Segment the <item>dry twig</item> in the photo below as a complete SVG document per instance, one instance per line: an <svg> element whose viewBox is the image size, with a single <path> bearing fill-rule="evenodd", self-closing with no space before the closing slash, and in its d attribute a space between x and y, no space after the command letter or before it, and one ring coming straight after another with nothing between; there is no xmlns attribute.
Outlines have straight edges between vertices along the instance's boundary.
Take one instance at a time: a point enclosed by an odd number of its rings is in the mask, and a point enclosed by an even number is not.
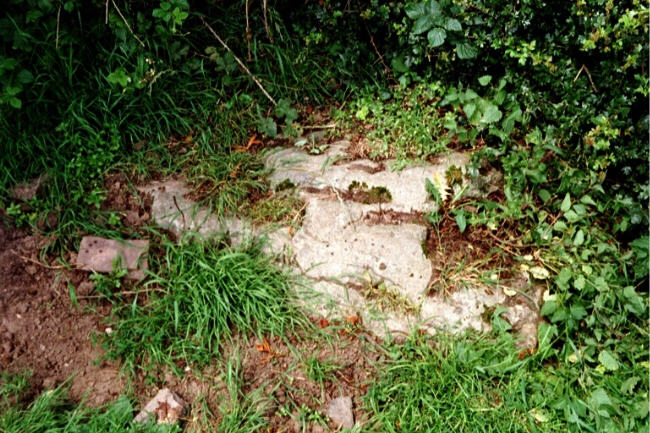
<svg viewBox="0 0 650 433"><path fill-rule="evenodd" d="M114 0L111 0L111 2L118 13L119 15L122 19L127 27L127 28L134 37L142 46L142 47L146 47L144 43L134 32L126 19L122 14L120 10L117 6Z"/></svg>
<svg viewBox="0 0 650 433"><path fill-rule="evenodd" d="M66 269L67 269L67 267L63 265L55 265L55 266L47 264L41 263L41 262L19 254L14 250L10 250L11 253L23 260L29 262L36 264L47 269L55 270Z"/></svg>
<svg viewBox="0 0 650 433"><path fill-rule="evenodd" d="M240 59L234 53L230 48L219 36L203 17L200 17L201 20L206 27L210 32L225 49L232 54L235 59L240 66L249 76L262 91L267 98L271 101L274 106L278 103L273 99L260 82L250 71Z"/></svg>

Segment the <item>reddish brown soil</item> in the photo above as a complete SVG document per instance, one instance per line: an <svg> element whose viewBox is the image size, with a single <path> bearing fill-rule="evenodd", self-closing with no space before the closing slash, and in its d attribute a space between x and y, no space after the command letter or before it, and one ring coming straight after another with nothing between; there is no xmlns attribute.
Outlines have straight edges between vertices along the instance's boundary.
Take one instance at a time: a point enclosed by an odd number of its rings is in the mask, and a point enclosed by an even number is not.
<svg viewBox="0 0 650 433"><path fill-rule="evenodd" d="M439 289L441 285L447 288L446 275L449 271L455 272L469 269L478 270L501 270L500 279L506 279L511 277L509 270L513 267L514 260L511 253L505 250L504 245L497 241L491 231L484 227L475 227L468 225L464 233L461 233L455 220L450 215L445 215L437 227L429 228L427 238L424 245L427 255L432 261L433 273L429 284L433 291Z"/></svg>
<svg viewBox="0 0 650 433"><path fill-rule="evenodd" d="M9 229L0 223L0 244L4 246L0 252L0 369L10 372L31 371L32 392L36 394L43 389L57 386L72 376L70 394L72 398L79 400L86 395L86 403L93 406L103 404L117 397L122 391L123 383L119 376L117 367L106 362L94 363L102 354L101 348L93 347L91 336L95 333L103 333L105 329L101 318L110 312L106 305L93 305L97 313L84 313L87 302L81 299L77 308L71 308L68 283L77 288L78 295L88 294L92 287L84 272L63 270L60 266L41 263L39 259L39 250L49 242L44 238Z"/></svg>
<svg viewBox="0 0 650 433"><path fill-rule="evenodd" d="M151 196L139 193L127 180L123 174L120 173L107 176L104 186L107 192L106 198L102 204L101 209L109 211L116 211L121 217L122 222L128 229L136 229L148 223L151 215L151 207L153 200Z"/></svg>

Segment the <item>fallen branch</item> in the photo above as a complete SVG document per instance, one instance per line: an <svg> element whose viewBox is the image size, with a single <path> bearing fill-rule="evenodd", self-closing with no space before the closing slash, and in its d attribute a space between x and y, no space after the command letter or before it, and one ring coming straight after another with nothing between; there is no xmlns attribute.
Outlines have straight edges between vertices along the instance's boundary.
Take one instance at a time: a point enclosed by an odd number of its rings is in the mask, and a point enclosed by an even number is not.
<svg viewBox="0 0 650 433"><path fill-rule="evenodd" d="M126 19L122 14L120 10L117 6L114 0L111 0L111 2L118 13L119 15L122 19L127 27L127 28L134 37L142 46L142 47L146 47L144 43L134 32Z"/></svg>
<svg viewBox="0 0 650 433"><path fill-rule="evenodd" d="M14 250L10 250L10 252L21 259L25 261L30 262L45 268L47 269L56 270L67 269L67 267L63 265L58 265L54 266L47 264L45 264L41 262L19 254Z"/></svg>
<svg viewBox="0 0 650 433"><path fill-rule="evenodd" d="M573 81L574 82L578 79L583 70L587 73L590 84L595 93L599 93L593 81L588 68L583 64L577 74Z"/></svg>
<svg viewBox="0 0 650 433"><path fill-rule="evenodd" d="M271 101L274 106L278 103L273 99L260 82L250 71L240 59L234 53L230 48L218 35L211 26L207 23L205 19L201 16L200 18L203 23L210 32L225 49L232 54L235 59L240 66L249 76L262 91L267 98Z"/></svg>
<svg viewBox="0 0 650 433"><path fill-rule="evenodd" d="M263 17L265 29L268 38L271 43L274 43L272 35L271 35L268 23L267 14L267 0L263 0Z"/></svg>

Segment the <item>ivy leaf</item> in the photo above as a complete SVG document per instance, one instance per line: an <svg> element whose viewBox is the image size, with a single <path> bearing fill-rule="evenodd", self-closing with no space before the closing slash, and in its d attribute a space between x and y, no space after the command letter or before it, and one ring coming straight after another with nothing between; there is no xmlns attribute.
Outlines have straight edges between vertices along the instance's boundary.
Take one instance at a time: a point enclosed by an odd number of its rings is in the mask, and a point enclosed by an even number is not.
<svg viewBox="0 0 650 433"><path fill-rule="evenodd" d="M467 43L461 43L456 45L456 50L457 54L460 59L472 59L476 57L478 53L478 49L474 45Z"/></svg>
<svg viewBox="0 0 650 433"><path fill-rule="evenodd" d="M461 24L457 19L453 18L447 18L444 26L446 30L455 31L462 31L462 26Z"/></svg>
<svg viewBox="0 0 650 433"><path fill-rule="evenodd" d="M438 27L434 27L431 31L430 30L427 36L430 46L434 48L439 46L443 44L446 38L446 33L444 29Z"/></svg>
<svg viewBox="0 0 650 433"><path fill-rule="evenodd" d="M616 371L619 367L619 363L609 351L605 350L600 352L598 358L599 362L609 371Z"/></svg>
<svg viewBox="0 0 650 433"><path fill-rule="evenodd" d="M271 118L260 117L258 120L258 131L270 137L277 137L277 126L274 120Z"/></svg>
<svg viewBox="0 0 650 433"><path fill-rule="evenodd" d="M495 123L499 121L502 117L502 113L497 106L492 104L488 104L485 108L481 120L482 123L487 124Z"/></svg>
<svg viewBox="0 0 650 433"><path fill-rule="evenodd" d="M490 75L483 75L485 76L481 76L478 80L481 86L485 86L489 84L492 78L492 76Z"/></svg>
<svg viewBox="0 0 650 433"><path fill-rule="evenodd" d="M571 206L571 200L570 195L571 194L567 193L560 207L561 211L565 212L569 211L569 210Z"/></svg>
<svg viewBox="0 0 650 433"><path fill-rule="evenodd" d="M414 26L412 33L416 35L423 33L427 31L432 28L435 24L434 17L429 15L425 15L417 19Z"/></svg>
<svg viewBox="0 0 650 433"><path fill-rule="evenodd" d="M25 69L23 69L17 74L17 78L21 83L25 84L29 83L33 81L33 76L31 72Z"/></svg>

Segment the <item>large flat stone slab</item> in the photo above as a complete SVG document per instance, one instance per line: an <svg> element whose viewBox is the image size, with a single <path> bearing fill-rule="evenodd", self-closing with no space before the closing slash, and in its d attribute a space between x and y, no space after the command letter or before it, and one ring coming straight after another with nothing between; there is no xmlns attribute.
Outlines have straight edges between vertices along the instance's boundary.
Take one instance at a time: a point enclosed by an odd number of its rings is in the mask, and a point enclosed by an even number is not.
<svg viewBox="0 0 650 433"><path fill-rule="evenodd" d="M295 235L292 243L295 261L307 276L316 279L327 279L345 282L363 280L365 275L370 275L372 279L393 286L399 287L400 292L412 302L419 303L432 274L431 263L425 256L421 246L426 236L426 228L415 224L385 225L366 225L361 220L364 213L372 205L362 205L352 202L341 202L314 198L308 202L306 213L301 229Z"/></svg>
<svg viewBox="0 0 650 433"><path fill-rule="evenodd" d="M323 154L312 155L297 147L278 149L265 157L272 188L296 187L307 206L300 229L285 227L254 227L238 217L218 217L209 209L186 198L191 189L181 180L154 182L138 189L153 196L152 214L155 221L179 236L194 233L206 238L219 234L227 234L235 246L244 239L259 236L268 237L267 252L272 253L307 277L313 296L302 299L303 307L329 318L360 317L365 327L377 335L408 335L415 330L461 332L468 330L485 331L490 329L490 313L499 304L509 309L503 315L524 337L522 345L529 348L536 343L534 333L539 315L539 302L523 302L527 299L540 296L525 293L532 284L527 280L514 291L507 285L472 283L448 293L431 293L432 263L421 248L428 232L421 215L436 209L437 205L426 188L426 179L434 183L444 202L451 194L481 197L494 190L501 176L494 170L483 176L470 179L467 173L470 155L454 152L439 157L436 163L411 166L399 171L390 171L391 161L348 160L345 152L346 142L332 144ZM388 189L390 198L377 201L367 200L353 188L370 190Z"/></svg>
<svg viewBox="0 0 650 433"><path fill-rule="evenodd" d="M226 218L216 215L209 207L201 205L185 197L191 190L183 180L173 179L162 181L157 181L138 187L139 192L151 195L153 199L152 208L152 218L157 225L169 230L178 237L188 234L198 235L204 237L211 237L222 234L229 235L233 244L240 244L244 237L252 235L251 231L243 221L235 217Z"/></svg>
<svg viewBox="0 0 650 433"><path fill-rule="evenodd" d="M383 209L401 212L426 212L436 209L436 205L425 188L427 178L435 184L443 196L453 189L448 185L447 172L451 166L463 171L470 160L467 154L456 152L440 157L439 163L410 166L398 171L389 170L392 161L374 162L369 160L341 161L341 145L337 145L333 150L319 155L311 155L298 148L283 149L267 157L266 166L273 171L270 177L270 183L274 187L288 180L298 187L331 188L347 192L354 183L365 185L369 188L382 187L388 190L392 198L390 202L381 204ZM467 185L469 181L460 179Z"/></svg>
<svg viewBox="0 0 650 433"><path fill-rule="evenodd" d="M125 269L129 271L127 277L133 279L142 279L145 275L144 270L148 269L148 261L145 256L149 244L149 240L114 240L91 236L85 236L81 241L78 255L76 261L77 267L81 269L96 272L109 273L116 269Z"/></svg>

